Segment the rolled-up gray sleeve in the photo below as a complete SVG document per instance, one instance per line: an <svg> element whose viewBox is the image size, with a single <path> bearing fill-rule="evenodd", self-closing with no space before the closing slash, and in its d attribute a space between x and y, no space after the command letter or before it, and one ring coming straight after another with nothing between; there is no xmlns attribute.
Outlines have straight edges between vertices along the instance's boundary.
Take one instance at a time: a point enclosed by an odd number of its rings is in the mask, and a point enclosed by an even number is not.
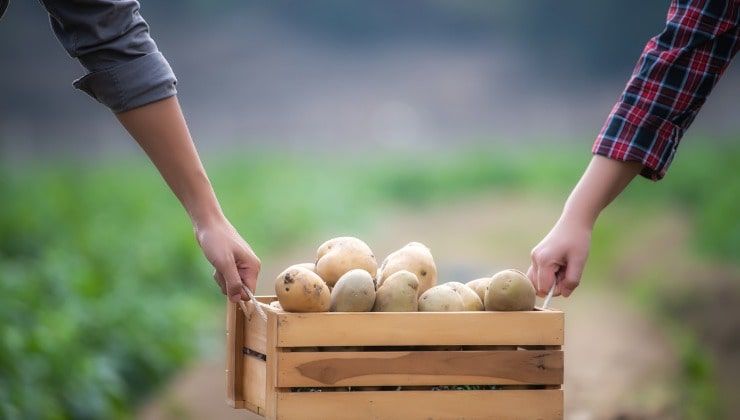
<svg viewBox="0 0 740 420"><path fill-rule="evenodd" d="M139 12L139 3L134 0L42 0L49 14L52 27L58 39L71 56L77 58L89 73L75 81L74 86L88 94L115 112L125 111L176 95L176 81L173 71L149 34L149 27Z"/></svg>

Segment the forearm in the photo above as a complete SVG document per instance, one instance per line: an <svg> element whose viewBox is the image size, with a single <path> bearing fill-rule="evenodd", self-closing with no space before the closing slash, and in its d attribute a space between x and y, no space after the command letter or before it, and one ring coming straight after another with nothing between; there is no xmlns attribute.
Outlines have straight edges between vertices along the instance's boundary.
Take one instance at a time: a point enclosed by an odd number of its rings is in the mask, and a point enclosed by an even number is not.
<svg viewBox="0 0 740 420"><path fill-rule="evenodd" d="M588 167L566 202L561 218L561 222L574 223L586 228L591 229L602 210L612 202L626 187L642 169L642 165L638 162L625 162L610 159L596 155L592 159Z"/></svg>
<svg viewBox="0 0 740 420"><path fill-rule="evenodd" d="M195 148L177 99L173 96L138 108L116 114L121 123L147 154L171 189L188 213L195 227L223 220L224 217L211 185Z"/></svg>

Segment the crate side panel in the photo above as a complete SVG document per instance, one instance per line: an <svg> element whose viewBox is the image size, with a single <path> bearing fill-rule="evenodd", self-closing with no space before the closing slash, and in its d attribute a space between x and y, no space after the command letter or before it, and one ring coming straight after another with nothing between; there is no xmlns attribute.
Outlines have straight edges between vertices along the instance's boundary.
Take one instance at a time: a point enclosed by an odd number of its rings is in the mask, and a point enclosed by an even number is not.
<svg viewBox="0 0 740 420"><path fill-rule="evenodd" d="M443 419L563 419L563 392L559 390L507 390L485 391L406 391L394 392L390 391L299 393L282 392L278 394L278 400L280 419L322 420L334 418L340 413L343 420L398 419L412 420Z"/></svg>
<svg viewBox="0 0 740 420"><path fill-rule="evenodd" d="M244 404L243 386L242 379L243 375L242 354L242 349L244 345L244 328L245 318L241 310L238 305L232 302L227 302L226 331L226 396L227 404L235 408L242 408Z"/></svg>
<svg viewBox="0 0 740 420"><path fill-rule="evenodd" d="M398 313L314 313L310 314L278 313L278 347L327 346L394 346L417 345L563 345L563 313L553 311L526 311L522 312L452 312L442 313L420 312Z"/></svg>
<svg viewBox="0 0 740 420"><path fill-rule="evenodd" d="M264 414L265 406L266 384L266 371L267 369L266 362L251 355L244 355L243 360L244 365L243 372L244 372L243 381L244 396L246 403L246 407L258 414Z"/></svg>
<svg viewBox="0 0 740 420"><path fill-rule="evenodd" d="M254 303L250 302L247 302L248 313L245 317L244 327L244 346L255 352L263 354L267 354L266 336L267 338L267 321L261 318L254 308Z"/></svg>
<svg viewBox="0 0 740 420"><path fill-rule="evenodd" d="M280 368L277 381L278 387L386 386L399 385L558 385L563 383L563 352L558 350L533 351L513 350L509 351L437 351L341 352L285 352L278 355Z"/></svg>
<svg viewBox="0 0 740 420"><path fill-rule="evenodd" d="M267 419L274 419L278 418L277 392L280 390L276 387L277 375L279 367L277 354L282 350L276 346L277 323L278 319L276 314L271 311L267 311L266 336L266 345L267 349L266 354L265 399L264 414Z"/></svg>

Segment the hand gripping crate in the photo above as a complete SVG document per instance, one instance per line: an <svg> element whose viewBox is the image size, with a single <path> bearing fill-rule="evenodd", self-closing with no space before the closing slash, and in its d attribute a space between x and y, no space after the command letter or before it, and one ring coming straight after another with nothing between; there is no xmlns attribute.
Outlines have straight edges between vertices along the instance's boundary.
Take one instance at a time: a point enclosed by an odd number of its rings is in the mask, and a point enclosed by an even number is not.
<svg viewBox="0 0 740 420"><path fill-rule="evenodd" d="M507 312L289 313L267 306L275 297L257 297L268 318L265 322L254 309L254 303L248 301L246 315L237 304L227 303L227 403L236 409L245 409L270 419L302 420L413 419L555 419L563 418L563 366L564 314L556 310Z"/></svg>

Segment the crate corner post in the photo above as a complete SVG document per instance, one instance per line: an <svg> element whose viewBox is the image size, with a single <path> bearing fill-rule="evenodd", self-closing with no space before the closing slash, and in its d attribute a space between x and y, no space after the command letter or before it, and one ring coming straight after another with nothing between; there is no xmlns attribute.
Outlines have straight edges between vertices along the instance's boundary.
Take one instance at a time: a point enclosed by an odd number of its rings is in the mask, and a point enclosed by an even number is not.
<svg viewBox="0 0 740 420"><path fill-rule="evenodd" d="M238 305L232 301L227 301L226 332L226 349L227 347L225 372L226 374L226 401L228 405L236 409L245 407L245 402L242 382L243 370L242 355L244 343L244 330L245 316Z"/></svg>
<svg viewBox="0 0 740 420"><path fill-rule="evenodd" d="M282 351L277 342L279 322L279 315L272 311L267 311L266 341L266 358L265 397L265 418L269 420L273 420L278 418L278 390L277 386L278 366L278 360L277 353Z"/></svg>

